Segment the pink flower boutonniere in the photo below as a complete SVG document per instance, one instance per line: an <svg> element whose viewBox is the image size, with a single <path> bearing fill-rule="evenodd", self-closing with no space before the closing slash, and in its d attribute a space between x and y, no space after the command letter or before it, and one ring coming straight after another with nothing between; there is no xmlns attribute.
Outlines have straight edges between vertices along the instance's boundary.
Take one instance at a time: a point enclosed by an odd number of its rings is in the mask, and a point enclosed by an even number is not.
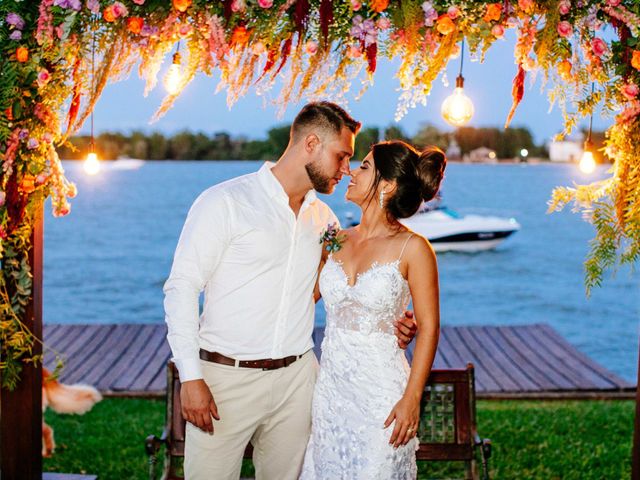
<svg viewBox="0 0 640 480"><path fill-rule="evenodd" d="M334 253L340 250L346 238L346 235L339 235L339 230L336 222L327 225L327 229L323 233L319 241L320 244L325 243L325 248L329 253Z"/></svg>

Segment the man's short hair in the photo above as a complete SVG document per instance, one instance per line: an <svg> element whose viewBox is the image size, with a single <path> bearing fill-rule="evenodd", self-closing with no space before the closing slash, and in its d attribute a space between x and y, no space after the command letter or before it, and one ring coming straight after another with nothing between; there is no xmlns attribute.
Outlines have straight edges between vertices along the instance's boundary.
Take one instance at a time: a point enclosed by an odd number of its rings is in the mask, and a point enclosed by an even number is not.
<svg viewBox="0 0 640 480"><path fill-rule="evenodd" d="M328 131L339 135L344 127L348 128L355 136L360 129L361 123L352 118L343 108L334 103L326 101L308 103L303 107L296 117L291 127L291 137L293 142L297 142L303 134L307 133L310 128Z"/></svg>

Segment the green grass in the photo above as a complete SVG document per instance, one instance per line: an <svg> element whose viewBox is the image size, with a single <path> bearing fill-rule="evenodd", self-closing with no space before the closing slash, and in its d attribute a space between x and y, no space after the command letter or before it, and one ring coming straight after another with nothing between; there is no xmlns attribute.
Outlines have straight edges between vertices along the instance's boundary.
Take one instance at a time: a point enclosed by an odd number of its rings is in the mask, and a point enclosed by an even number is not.
<svg viewBox="0 0 640 480"><path fill-rule="evenodd" d="M480 436L491 438L493 445L493 455L490 460L491 476L496 479L581 479L624 479L630 477L630 457L633 429L634 401L480 401L478 405L478 423ZM143 446L144 438L151 433L160 434L164 420L164 402L159 400L121 399L108 398L96 405L92 411L82 416L46 413L46 421L54 428L57 445L56 454L44 462L45 471L98 474L100 480L147 479L147 460ZM420 464L420 479L462 476L459 466L436 463ZM250 468L245 468L243 474L249 473Z"/></svg>

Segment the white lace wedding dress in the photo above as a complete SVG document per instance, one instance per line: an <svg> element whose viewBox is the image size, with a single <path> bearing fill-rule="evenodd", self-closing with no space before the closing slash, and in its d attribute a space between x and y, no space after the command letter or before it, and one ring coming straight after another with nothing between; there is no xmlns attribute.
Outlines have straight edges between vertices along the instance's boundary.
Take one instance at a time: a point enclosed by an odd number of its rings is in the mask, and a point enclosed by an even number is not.
<svg viewBox="0 0 640 480"><path fill-rule="evenodd" d="M402 317L410 299L409 288L399 269L400 259L387 263L375 263L367 270L359 275L352 286L342 265L330 255L321 273L319 283L327 312L325 335L322 345L321 366L313 397L312 431L305 457L301 479L350 479L415 479L417 475L415 452L419 443L415 437L406 445L395 449L389 443L394 424L384 429L384 422L404 393L409 373L409 367L403 350L398 347L393 322Z"/></svg>

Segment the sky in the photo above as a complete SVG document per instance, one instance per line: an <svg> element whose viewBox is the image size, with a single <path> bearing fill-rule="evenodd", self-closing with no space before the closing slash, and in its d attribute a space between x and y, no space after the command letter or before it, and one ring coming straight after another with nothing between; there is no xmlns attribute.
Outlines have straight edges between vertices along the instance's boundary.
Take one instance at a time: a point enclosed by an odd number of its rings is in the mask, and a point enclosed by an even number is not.
<svg viewBox="0 0 640 480"><path fill-rule="evenodd" d="M277 108L251 90L230 109L226 103L226 91L215 93L218 82L217 74L211 77L201 74L188 85L169 112L157 122L149 124L153 114L161 102L165 92L161 80L147 98L143 97L144 83L134 71L129 79L107 86L94 111L96 132L109 131L127 132L136 129L148 132L155 131L171 134L184 129L210 134L220 131L226 131L234 136L243 135L249 138L264 138L271 127L291 122L305 102L289 105L282 119L277 117ZM412 110L397 123L394 119L399 94L397 80L394 76L399 62L380 59L374 78L374 85L358 100L354 99L360 88L359 81L354 82L353 93L347 96L348 104L344 105L351 114L365 126L386 127L395 124L412 136L425 124L431 124L445 131L453 129L440 117L440 105L453 89L460 62L459 58L450 60L447 71L450 86L444 87L441 75L435 82L426 106L421 105ZM475 115L468 125L474 127L502 127L511 106L511 86L517 69L513 59L515 32L509 32L505 39L496 41L487 53L484 63L472 62L466 52L464 63L465 91L475 104ZM538 144L547 143L554 135L562 130L562 113L557 105L549 113L548 86L541 92L543 76L540 71L536 78L528 74L524 97L512 121L512 127L528 127ZM593 125L594 130L603 130L609 127L613 120L595 113ZM160 75L161 79L170 61L168 56ZM80 132L88 133L88 121ZM586 127L589 119L584 119L581 125ZM274 93L280 91L277 84Z"/></svg>

